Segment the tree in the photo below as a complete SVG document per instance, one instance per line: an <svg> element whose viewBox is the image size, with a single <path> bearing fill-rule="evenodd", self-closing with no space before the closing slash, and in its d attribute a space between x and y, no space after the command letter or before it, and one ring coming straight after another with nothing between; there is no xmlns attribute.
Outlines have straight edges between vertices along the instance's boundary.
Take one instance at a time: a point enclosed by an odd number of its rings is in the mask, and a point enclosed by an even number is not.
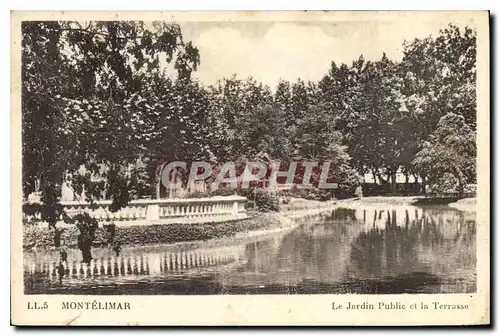
<svg viewBox="0 0 500 336"><path fill-rule="evenodd" d="M445 29L440 31L438 37L434 38L417 39L404 45L404 56L400 66L403 83L402 90L405 104L413 117L413 138L412 145L419 150L428 144L429 138L443 117L450 113L462 115L467 125L475 132L476 124L476 32L466 26L462 31L457 26L450 25ZM427 175L427 169L420 169L419 172L422 178L424 193ZM412 171L415 166L413 164L405 165L406 171Z"/></svg>
<svg viewBox="0 0 500 336"><path fill-rule="evenodd" d="M410 43L404 45L404 56L401 64L408 84L406 88L405 95L409 98L421 100L420 107L423 111L421 115L423 138L425 139L435 128L441 117L451 112L463 115L467 123L474 131L476 127L476 32L466 26L462 32L457 26L449 25L447 29L441 30L439 36L435 38L417 39Z"/></svg>
<svg viewBox="0 0 500 336"><path fill-rule="evenodd" d="M140 169L133 168L149 149L145 146L152 137L160 135L160 130L149 127L162 118L156 110L145 102L142 91L150 85L150 76L161 73L159 63L172 64L177 73L176 83L189 82L189 77L199 63L199 52L190 42L184 43L179 25L154 23L152 27L147 27L144 22L110 21L102 22L48 22L26 21L22 27L22 91L23 165L23 192L25 196L35 191L41 192L41 203L40 211L43 219L53 228L64 213L59 202L63 179L69 178L74 188L84 190L88 201L99 200L104 193L114 201L109 211L117 211L131 199L130 191ZM95 224L85 220L87 215L65 220L77 223L82 235L94 232L91 228ZM105 181L92 179L94 175L99 175Z"/></svg>
<svg viewBox="0 0 500 336"><path fill-rule="evenodd" d="M463 194L466 183L475 183L476 173L476 140L475 133L472 129L466 122L464 116L452 113L449 113L441 118L436 129L430 137L428 142L424 143L423 147L417 154L413 162L416 168L416 170L428 176L431 182L436 182L446 174L451 174L456 178L457 190L459 194Z"/></svg>
<svg viewBox="0 0 500 336"><path fill-rule="evenodd" d="M375 62L366 62L362 56L353 62L350 69L346 64L337 69L333 63L329 81L323 81L324 86L329 83L331 93L328 95L330 103L337 111L337 127L343 133L355 166L360 173L372 172L376 180L385 181L382 177L382 173L388 176L386 183L391 183L393 192L395 192L396 180L396 173L405 162L410 161L415 151L410 144L412 135L411 128L412 116L402 108L401 80L397 63L390 61L384 53L382 58Z"/></svg>
<svg viewBox="0 0 500 336"><path fill-rule="evenodd" d="M271 111L265 106L273 106L273 97L269 87L265 86L261 83L258 83L252 78L241 80L234 77L229 79L225 79L219 82L217 86L211 88L211 96L213 100L211 107L211 115L215 132L214 137L216 141L212 141L213 152L218 162L234 161L246 157L254 157L259 151L261 140L266 135L265 131L266 125L266 113Z"/></svg>
<svg viewBox="0 0 500 336"><path fill-rule="evenodd" d="M278 82L274 96L274 101L275 105L279 110L283 111L283 117L285 121L287 128L289 128L295 123L296 119L294 115L293 103L295 101L292 96L292 90L290 82L281 80L282 81Z"/></svg>
<svg viewBox="0 0 500 336"><path fill-rule="evenodd" d="M343 143L343 138L342 133L337 130L335 126L336 119L328 104L324 104L317 106L310 106L306 112L304 117L297 122L296 145L298 155L305 161L315 161L319 163L330 162L330 168L328 172L328 180L339 185L340 190L331 192L343 197L351 195L359 184L359 177L355 170L350 163L351 158L347 152L347 147ZM321 168L313 170L312 180L317 182L320 178Z"/></svg>

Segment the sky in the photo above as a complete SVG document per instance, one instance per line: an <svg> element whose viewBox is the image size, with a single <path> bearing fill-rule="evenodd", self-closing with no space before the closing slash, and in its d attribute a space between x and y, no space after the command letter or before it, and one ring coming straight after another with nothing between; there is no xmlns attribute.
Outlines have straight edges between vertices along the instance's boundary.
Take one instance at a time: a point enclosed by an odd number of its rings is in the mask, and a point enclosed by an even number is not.
<svg viewBox="0 0 500 336"><path fill-rule="evenodd" d="M201 64L195 75L204 85L214 85L219 79L231 77L234 73L240 78L251 76L274 89L280 79L294 81L298 78L314 81L321 79L329 70L331 62L350 64L362 54L366 60L376 60L381 58L384 51L391 60L401 60L403 42L438 34L439 29L447 27L449 21L444 22L413 20L376 22L368 21L325 22L318 23L304 22L299 23L289 22L243 22L185 22L180 24L185 40L191 40L200 52ZM460 27L471 26L470 22L462 18L461 21L452 22Z"/></svg>

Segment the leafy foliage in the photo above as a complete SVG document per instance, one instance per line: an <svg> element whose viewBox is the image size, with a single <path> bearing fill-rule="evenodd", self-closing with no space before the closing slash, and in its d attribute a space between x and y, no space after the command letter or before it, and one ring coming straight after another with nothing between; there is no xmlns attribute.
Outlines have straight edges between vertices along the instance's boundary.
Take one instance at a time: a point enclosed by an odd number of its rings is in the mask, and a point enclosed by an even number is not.
<svg viewBox="0 0 500 336"><path fill-rule="evenodd" d="M455 189L450 186L450 177L445 178L447 174L453 176L456 182L458 192L463 194L465 185L469 182L475 182L476 172L476 144L475 133L470 126L466 124L464 116L450 113L441 118L437 128L424 145L421 151L418 152L413 162L417 170L428 176L431 182L435 182L439 185L447 184L446 189ZM442 182L443 178L447 183Z"/></svg>
<svg viewBox="0 0 500 336"><path fill-rule="evenodd" d="M56 22L26 21L22 27L22 79L23 193L26 198L35 191L40 193L42 204L25 206L26 213L39 213L54 231L55 245L65 233L56 230L55 225L61 219L75 223L80 231L79 245L86 260L91 261L90 249L98 225L86 213L72 219L66 217L60 204L62 184L67 182L76 196L91 202L112 198L111 212L117 211L131 200L146 196L166 196L159 183L160 166L166 161L180 160L188 162L206 160L216 166L229 161L236 162L239 170L247 161L260 161L269 166L278 161L285 165L294 160L332 162L329 178L339 184L340 189L313 196L319 199L352 197L360 183L360 175L370 172L380 181L396 192L396 172L411 174L434 184L455 185L458 193L475 181L476 83L476 36L473 30L450 26L435 36L408 42L403 47L404 54L401 62L393 62L384 53L377 61L366 61L362 55L350 65L332 63L328 73L318 82L280 81L276 88L270 88L252 78L240 79L235 76L221 81L213 87L205 87L190 77L202 60L198 50L190 41L184 41L180 27L174 23L120 21ZM277 206L274 197L257 192L255 199L261 209L272 210ZM311 179L317 182L320 173L314 170ZM229 193L221 188L208 193Z"/></svg>
<svg viewBox="0 0 500 336"><path fill-rule="evenodd" d="M183 135L188 124L200 116L203 100L193 96L191 105L185 103L191 95L203 94L196 83L192 83L189 78L200 62L198 51L190 42L184 43L179 25L155 23L150 28L143 22L110 21L102 22L33 22L23 22L22 58L23 174L23 192L26 197L35 190L41 193L41 217L53 227L64 214L59 203L63 181L69 181L78 197L82 192L89 201L109 198L113 200L112 211L120 210L137 193L142 192L140 181L148 177L154 180L156 163L163 156L174 156L179 147L192 145L197 136L179 136L173 145L169 142L169 152L153 150L147 146L154 142L159 148L172 138L172 129ZM94 223L83 214L77 221L82 225L81 247L85 249L92 235ZM178 76L173 80L168 79L167 72L158 70L161 62L173 64ZM171 117L161 117L163 111L170 111ZM170 137L161 142L156 141L168 133ZM89 256L82 250L85 260L91 260ZM159 124L160 119L168 121Z"/></svg>

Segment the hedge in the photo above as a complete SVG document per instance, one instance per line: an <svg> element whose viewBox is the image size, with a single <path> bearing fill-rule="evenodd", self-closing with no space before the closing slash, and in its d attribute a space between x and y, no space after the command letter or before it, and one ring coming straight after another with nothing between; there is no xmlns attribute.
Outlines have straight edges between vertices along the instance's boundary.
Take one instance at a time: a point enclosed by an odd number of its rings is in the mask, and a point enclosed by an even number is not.
<svg viewBox="0 0 500 336"><path fill-rule="evenodd" d="M116 227L115 238L115 242L119 242L123 245L146 245L199 240L205 240L224 237L233 235L238 232L277 227L281 225L280 221L270 216L259 216L254 218L232 221L215 223L193 224L165 224L123 227ZM30 226L25 226L23 233L23 248L28 250L36 247L36 249L47 249L54 246L54 230L42 227ZM79 231L76 227L69 227L64 229L61 238L61 246L65 246L71 248L77 248L77 242ZM96 237L93 242L93 247L104 246L108 244L109 234L105 228L101 226L96 230Z"/></svg>

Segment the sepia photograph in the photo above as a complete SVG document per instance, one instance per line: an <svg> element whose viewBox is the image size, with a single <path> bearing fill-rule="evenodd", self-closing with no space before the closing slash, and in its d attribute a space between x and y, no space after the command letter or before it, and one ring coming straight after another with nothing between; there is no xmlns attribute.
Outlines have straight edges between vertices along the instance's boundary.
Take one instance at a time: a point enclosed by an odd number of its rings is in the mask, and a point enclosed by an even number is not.
<svg viewBox="0 0 500 336"><path fill-rule="evenodd" d="M70 14L24 18L19 11L12 43L19 62L13 98L18 99L18 144L19 190L14 183L12 193L19 196L18 215L12 218L12 230L20 233L12 269L19 272L19 295L30 297L25 310L51 310L45 298L65 297L53 307L64 310L134 310L127 298L183 297L302 297L306 294L330 295L327 310L371 310L414 309L405 300L431 294L427 309L452 313L474 308L487 312L488 307L438 299L441 294L465 294L469 298L489 290L489 271L478 253L489 254L489 215L489 195L480 208L478 194L489 190L489 134L482 144L482 162L478 159L481 134L489 132L489 107L478 103L488 104L488 83L480 97L478 75L489 72L489 62L478 65L479 49L487 55L489 40L478 42L479 32L488 31L488 12L414 13L410 12L372 13L297 12L270 14L244 12L166 15L162 17ZM382 298L390 293L391 301L352 300L360 295ZM95 307L77 297L103 298ZM487 185L480 185L483 166Z"/></svg>

